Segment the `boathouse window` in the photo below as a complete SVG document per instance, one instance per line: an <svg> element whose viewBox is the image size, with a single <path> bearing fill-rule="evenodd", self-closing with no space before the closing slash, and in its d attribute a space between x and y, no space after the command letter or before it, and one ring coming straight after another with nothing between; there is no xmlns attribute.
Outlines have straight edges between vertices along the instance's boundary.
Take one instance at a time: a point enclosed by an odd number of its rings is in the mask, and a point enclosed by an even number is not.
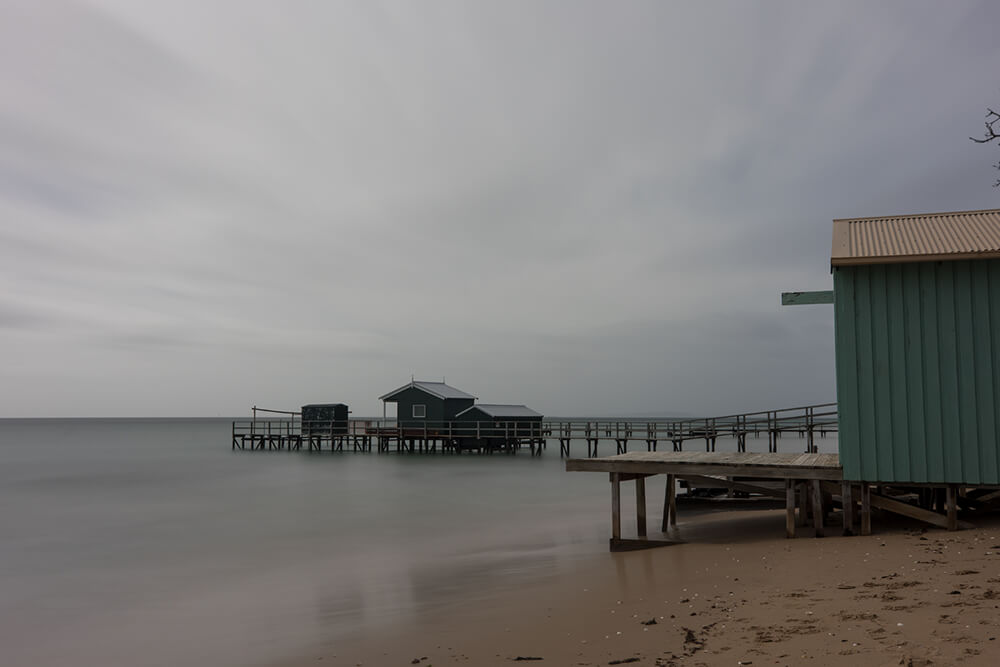
<svg viewBox="0 0 1000 667"><path fill-rule="evenodd" d="M413 404L412 414L413 418L426 418L426 404Z"/></svg>

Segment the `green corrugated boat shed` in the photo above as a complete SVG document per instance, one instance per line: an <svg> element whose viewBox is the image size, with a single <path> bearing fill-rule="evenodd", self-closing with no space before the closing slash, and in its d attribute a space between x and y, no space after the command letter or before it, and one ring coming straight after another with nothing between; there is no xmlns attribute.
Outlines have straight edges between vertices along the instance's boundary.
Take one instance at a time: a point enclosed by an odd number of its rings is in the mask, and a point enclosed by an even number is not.
<svg viewBox="0 0 1000 667"><path fill-rule="evenodd" d="M840 427L839 452L845 480L876 482L987 485L1000 485L1000 209L908 216L834 220L831 263L834 285L836 372Z"/></svg>

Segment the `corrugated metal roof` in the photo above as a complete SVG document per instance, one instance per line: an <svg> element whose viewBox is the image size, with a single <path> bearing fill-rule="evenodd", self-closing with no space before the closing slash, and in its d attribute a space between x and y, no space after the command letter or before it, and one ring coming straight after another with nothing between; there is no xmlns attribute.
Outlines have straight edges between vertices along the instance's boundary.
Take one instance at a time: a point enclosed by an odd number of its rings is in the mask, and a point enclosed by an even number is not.
<svg viewBox="0 0 1000 667"><path fill-rule="evenodd" d="M477 404L459 413L456 417L473 410L477 409L490 416L495 418L512 417L542 417L543 415L523 405L485 404Z"/></svg>
<svg viewBox="0 0 1000 667"><path fill-rule="evenodd" d="M987 210L849 219L837 219L833 221L832 266L926 261L1000 258L1000 209Z"/></svg>
<svg viewBox="0 0 1000 667"><path fill-rule="evenodd" d="M442 382L411 381L411 382L379 398L384 401L390 399L395 395L409 388L418 388L432 395L442 399L474 399L478 398Z"/></svg>

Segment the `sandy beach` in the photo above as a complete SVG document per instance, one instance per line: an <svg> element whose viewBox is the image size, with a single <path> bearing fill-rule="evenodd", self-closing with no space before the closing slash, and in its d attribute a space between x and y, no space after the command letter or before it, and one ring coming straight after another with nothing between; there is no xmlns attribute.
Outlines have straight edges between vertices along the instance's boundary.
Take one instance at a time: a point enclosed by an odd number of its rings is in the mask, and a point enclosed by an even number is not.
<svg viewBox="0 0 1000 667"><path fill-rule="evenodd" d="M1000 654L1000 520L977 518L977 528L953 533L879 517L872 536L783 539L784 515L778 510L713 513L679 527L685 545L610 555L601 546L573 572L528 590L511 590L474 603L463 603L313 649L282 667L314 665L508 665L514 663L562 665L907 665L995 665Z"/></svg>

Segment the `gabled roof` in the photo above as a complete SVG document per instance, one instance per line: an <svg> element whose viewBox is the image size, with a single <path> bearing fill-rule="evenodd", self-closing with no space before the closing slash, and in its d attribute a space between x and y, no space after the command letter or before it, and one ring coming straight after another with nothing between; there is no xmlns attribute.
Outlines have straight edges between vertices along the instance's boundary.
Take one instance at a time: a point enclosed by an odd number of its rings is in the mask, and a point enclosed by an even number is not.
<svg viewBox="0 0 1000 667"><path fill-rule="evenodd" d="M542 417L543 415L523 405L483 404L476 404L458 413L455 417L459 417L468 412L474 410L479 410L491 417L497 418L508 417Z"/></svg>
<svg viewBox="0 0 1000 667"><path fill-rule="evenodd" d="M415 388L441 399L469 399L476 400L476 397L444 383L440 382L413 381L380 397L380 400L387 401L392 401L394 396L410 388Z"/></svg>
<svg viewBox="0 0 1000 667"><path fill-rule="evenodd" d="M869 218L839 219L833 220L832 266L928 261L1000 258L1000 209L985 210Z"/></svg>

